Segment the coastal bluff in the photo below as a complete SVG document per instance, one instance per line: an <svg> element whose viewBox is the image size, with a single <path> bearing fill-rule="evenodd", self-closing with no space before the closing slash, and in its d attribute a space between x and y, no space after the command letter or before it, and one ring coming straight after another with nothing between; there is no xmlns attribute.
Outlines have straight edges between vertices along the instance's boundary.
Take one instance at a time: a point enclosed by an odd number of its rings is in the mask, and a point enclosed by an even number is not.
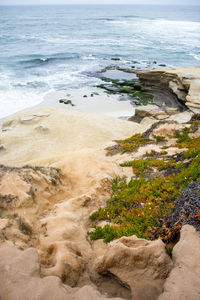
<svg viewBox="0 0 200 300"><path fill-rule="evenodd" d="M191 110L189 117L190 123L159 119L138 123L57 108L36 108L18 113L7 118L3 121L0 137L0 300L169 300L199 300L200 290L200 268L199 263L200 234L195 228L187 223L180 229L177 240L168 249L160 236L153 239L139 238L134 234L117 238L106 244L102 238L94 240L90 238L98 226L104 228L110 224L114 229L119 225L109 221L109 216L98 219L93 227L90 216L101 208L103 211L113 195L113 179L123 178L127 183L123 201L123 212L128 206L125 199L131 180L139 178L133 165L136 160L153 162L155 168L147 165L147 175L153 179L159 172L155 161L156 157L164 164L171 162L171 168L160 172L169 180L172 171L176 172L177 178L181 172L181 168L187 170L199 155L200 119L194 112L198 112L200 105L198 90L198 71L192 75L195 79L183 79L183 72L181 68L179 73L172 70L146 71L145 76L157 82L157 78L167 78L165 84L173 89ZM194 149L188 148L189 158L184 156L187 147L176 141L184 137L187 143L194 144ZM131 145L130 136L137 137L132 151L126 151ZM130 209L142 209L147 204L143 201ZM199 195L199 185L196 185L194 195ZM170 185L163 194L174 191ZM178 206L174 219L181 213ZM162 190L159 185L153 197ZM128 160L131 167L123 166ZM180 114L175 112L177 119L181 118ZM119 187L123 191L125 182ZM183 190L182 201L186 198ZM199 198L195 196L195 204ZM188 94L193 100L189 101ZM183 91L186 98L181 95ZM170 77L171 72L176 72ZM192 105L186 104L191 101Z"/></svg>
<svg viewBox="0 0 200 300"><path fill-rule="evenodd" d="M168 90L172 92L182 104L186 105L192 112L196 113L200 113L200 66L196 66L192 67L185 67L173 68L167 69L169 68L151 70L145 71L135 71L140 80L150 90L148 91L155 90L159 88Z"/></svg>

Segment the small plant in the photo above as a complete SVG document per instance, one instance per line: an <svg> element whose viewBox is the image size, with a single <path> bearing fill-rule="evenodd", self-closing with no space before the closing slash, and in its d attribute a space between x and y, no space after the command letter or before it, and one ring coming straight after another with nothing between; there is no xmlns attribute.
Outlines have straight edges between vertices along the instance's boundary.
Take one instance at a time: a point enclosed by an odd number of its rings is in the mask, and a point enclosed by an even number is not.
<svg viewBox="0 0 200 300"><path fill-rule="evenodd" d="M134 94L133 93L135 92L134 88L128 86L126 87L125 85L124 87L120 87L120 91L119 89L120 93Z"/></svg>
<svg viewBox="0 0 200 300"><path fill-rule="evenodd" d="M189 142L191 141L191 139L188 134L189 134L190 130L189 128L185 128L181 131L176 130L175 132L175 136L177 139L177 141L178 143Z"/></svg>
<svg viewBox="0 0 200 300"><path fill-rule="evenodd" d="M156 157L160 155L160 153L154 150L151 150L149 153L147 150L145 155L148 157Z"/></svg>
<svg viewBox="0 0 200 300"><path fill-rule="evenodd" d="M199 153L200 155L200 149L197 149L193 148L191 149L190 149L184 152L184 157L187 158L187 159L196 157Z"/></svg>
<svg viewBox="0 0 200 300"><path fill-rule="evenodd" d="M165 141L165 137L157 135L153 135L153 136L156 141L156 143L158 143L164 141Z"/></svg>
<svg viewBox="0 0 200 300"><path fill-rule="evenodd" d="M117 238L117 236L116 232L113 227L109 226L110 225L105 225L103 228L98 226L94 228L97 229L93 232L89 233L91 239L93 240L100 239L104 238L104 242L107 243L111 241L116 238Z"/></svg>
<svg viewBox="0 0 200 300"><path fill-rule="evenodd" d="M172 257L172 255L173 247L166 247L166 251L169 256Z"/></svg>
<svg viewBox="0 0 200 300"><path fill-rule="evenodd" d="M197 214L196 212L195 216L199 222L200 220L200 209L197 208Z"/></svg>
<svg viewBox="0 0 200 300"><path fill-rule="evenodd" d="M72 106L76 106L71 102L73 101L65 99L61 99L60 98L59 103L70 104Z"/></svg>
<svg viewBox="0 0 200 300"><path fill-rule="evenodd" d="M100 94L96 92L92 92L90 96L93 97L96 95L98 95Z"/></svg>

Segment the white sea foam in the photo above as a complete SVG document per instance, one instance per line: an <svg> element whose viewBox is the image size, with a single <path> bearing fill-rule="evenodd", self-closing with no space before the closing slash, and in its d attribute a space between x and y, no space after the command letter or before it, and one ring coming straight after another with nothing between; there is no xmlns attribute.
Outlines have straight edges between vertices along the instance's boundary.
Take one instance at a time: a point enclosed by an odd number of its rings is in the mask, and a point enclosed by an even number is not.
<svg viewBox="0 0 200 300"><path fill-rule="evenodd" d="M90 54L86 56L82 56L81 59L86 60L94 60L97 58L95 57L91 54Z"/></svg>
<svg viewBox="0 0 200 300"><path fill-rule="evenodd" d="M193 56L196 60L200 61L200 53L199 55L194 53L189 53L189 55Z"/></svg>
<svg viewBox="0 0 200 300"><path fill-rule="evenodd" d="M0 98L1 102L0 109L0 118L6 117L7 116L16 112L35 105L41 103L45 94L46 93L35 93L35 91L29 92L29 91L13 89L9 89L5 91L0 90Z"/></svg>

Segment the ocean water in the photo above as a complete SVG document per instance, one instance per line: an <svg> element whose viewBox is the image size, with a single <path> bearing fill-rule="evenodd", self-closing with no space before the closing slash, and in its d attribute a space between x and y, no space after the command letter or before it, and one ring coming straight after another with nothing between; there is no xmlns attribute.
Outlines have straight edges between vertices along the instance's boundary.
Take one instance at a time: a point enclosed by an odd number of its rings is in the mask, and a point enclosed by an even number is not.
<svg viewBox="0 0 200 300"><path fill-rule="evenodd" d="M200 7L174 6L108 6L0 6L0 118L4 116L34 105L42 101L45 94L51 91L92 86L101 81L92 74L109 65L114 64L130 67L136 61L136 68L151 68L165 63L168 67L179 66L200 65ZM119 57L120 61L112 60Z"/></svg>

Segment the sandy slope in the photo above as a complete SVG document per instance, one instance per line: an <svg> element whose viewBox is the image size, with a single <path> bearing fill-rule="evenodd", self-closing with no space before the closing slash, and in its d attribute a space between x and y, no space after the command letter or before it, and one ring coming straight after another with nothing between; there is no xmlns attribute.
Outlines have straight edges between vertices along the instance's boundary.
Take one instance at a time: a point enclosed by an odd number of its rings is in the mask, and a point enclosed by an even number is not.
<svg viewBox="0 0 200 300"><path fill-rule="evenodd" d="M53 108L38 108L30 111L22 112L6 119L2 127L2 132L0 140L5 149L1 151L0 159L0 163L13 166L21 166L24 164L33 164L46 165L57 161L62 157L66 157L67 153L74 152L78 153L86 149L95 150L104 148L106 144L110 144L112 140L130 136L135 133L140 132L145 130L145 128L135 123L106 117L100 117L83 113L68 111L63 109Z"/></svg>

